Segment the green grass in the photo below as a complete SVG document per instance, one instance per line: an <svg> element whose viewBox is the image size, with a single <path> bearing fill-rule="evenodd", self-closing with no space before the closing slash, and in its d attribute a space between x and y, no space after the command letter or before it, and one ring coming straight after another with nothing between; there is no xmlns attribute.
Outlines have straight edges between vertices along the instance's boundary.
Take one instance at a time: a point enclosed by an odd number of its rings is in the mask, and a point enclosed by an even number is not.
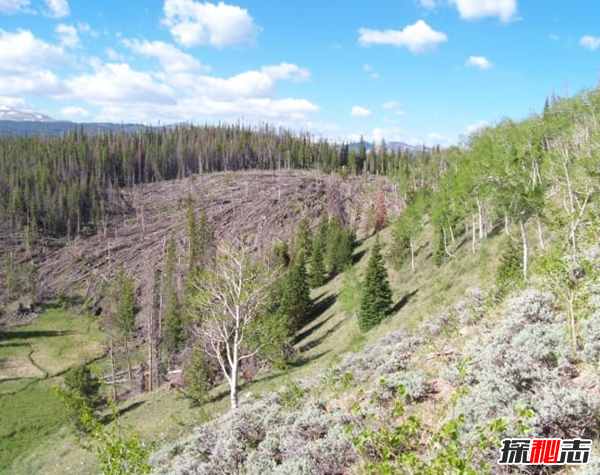
<svg viewBox="0 0 600 475"><path fill-rule="evenodd" d="M103 354L103 334L98 328L97 319L74 315L59 309L48 309L41 314L32 325L14 328L0 335L0 430L0 474L29 473L24 469L17 469L15 464L37 448L46 444L62 426L64 422L60 404L51 389L59 384L58 376L79 362L96 358Z"/></svg>
<svg viewBox="0 0 600 475"><path fill-rule="evenodd" d="M502 234L490 237L476 254L471 253L469 241L456 251L456 258L448 260L439 269L435 266L427 245L433 238L433 231L427 226L418 238L417 246L422 246L416 260L417 268L413 274L409 262L399 271L388 269L396 311L379 326L364 334L358 331L356 315L360 301L357 295L374 241L373 236L363 240L354 252L361 258L350 272L339 275L311 293L320 313L300 331L301 338L295 344L301 360L289 370L277 370L261 374L251 383L242 382L240 389L241 404L248 397L254 397L265 391L278 389L288 381L315 375L340 361L346 352L355 352L404 325L414 329L425 316L433 314L463 298L465 289L477 285L484 275L488 281L496 264ZM40 414L39 435L34 429L24 434L22 441L9 441L12 448L8 456L14 460L10 471L0 469L0 475L11 473L57 475L72 473L82 475L94 473L94 456L77 447L72 436L54 413L51 417ZM10 342L29 343L34 350L31 357L43 370L54 374L80 361L82 354L102 341L102 336L90 320L52 310L42 315L34 326L18 330L26 333ZM201 421L201 410L189 408L189 403L177 392L162 388L151 394L143 394L126 402L123 418L126 425L131 425L146 442L154 442L157 447L185 436ZM227 388L223 385L212 390L213 400L202 409L209 417L228 411ZM46 400L51 379L31 386L30 402L40 405ZM30 379L0 383L0 394L20 390ZM3 347L0 339L0 360L21 357L21 347ZM391 229L387 228L379 236L385 252L391 240ZM34 332L66 330L73 331L55 336ZM106 369L106 361L101 360L94 367ZM16 420L8 420L7 427L16 427ZM22 410L27 411L28 404L23 404Z"/></svg>

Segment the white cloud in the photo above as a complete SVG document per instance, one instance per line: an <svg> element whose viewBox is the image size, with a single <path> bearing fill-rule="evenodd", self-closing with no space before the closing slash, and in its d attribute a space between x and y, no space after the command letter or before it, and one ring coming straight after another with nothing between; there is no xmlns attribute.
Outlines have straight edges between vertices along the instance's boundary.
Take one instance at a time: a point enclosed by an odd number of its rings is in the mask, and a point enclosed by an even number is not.
<svg viewBox="0 0 600 475"><path fill-rule="evenodd" d="M491 68L492 67L492 63L486 58L482 56L470 56L466 62L467 67L468 66L475 67L481 70L487 70Z"/></svg>
<svg viewBox="0 0 600 475"><path fill-rule="evenodd" d="M11 15L20 12L27 11L29 6L30 2L29 0L0 0L0 13Z"/></svg>
<svg viewBox="0 0 600 475"><path fill-rule="evenodd" d="M275 80L288 80L294 82L302 82L310 80L310 72L307 68L302 68L294 64L283 62L278 65L272 66L268 66L261 68L262 72Z"/></svg>
<svg viewBox="0 0 600 475"><path fill-rule="evenodd" d="M171 87L155 82L149 74L133 70L127 63L109 63L98 66L94 74L84 74L65 81L70 89L70 96L84 100L89 103L100 105L108 103L126 103L130 104L140 103L171 104L175 103L175 94Z"/></svg>
<svg viewBox="0 0 600 475"><path fill-rule="evenodd" d="M154 57L158 60L165 72L169 74L186 73L198 73L206 69L197 59L174 46L170 44L159 41L149 41L125 40L125 43L134 53L147 56Z"/></svg>
<svg viewBox="0 0 600 475"><path fill-rule="evenodd" d="M375 70L370 64L366 63L363 66L363 70L367 73L369 74L372 79L380 79L381 77L380 73L376 71Z"/></svg>
<svg viewBox="0 0 600 475"><path fill-rule="evenodd" d="M439 44L447 41L447 36L443 33L435 31L423 20L418 20L415 24L406 26L403 30L388 30L382 31L363 28L359 29L359 44L363 47L368 47L374 45L391 45L397 47L405 47L414 53L422 52L430 49L434 49Z"/></svg>
<svg viewBox="0 0 600 475"><path fill-rule="evenodd" d="M70 13L70 9L67 0L44 0L47 6L48 11L44 13L51 17L56 18L62 18L68 16Z"/></svg>
<svg viewBox="0 0 600 475"><path fill-rule="evenodd" d="M467 129L467 135L470 135L475 132L489 126L488 122L484 120L481 120L477 122L468 126Z"/></svg>
<svg viewBox="0 0 600 475"><path fill-rule="evenodd" d="M600 45L600 37L596 37L588 35L581 37L579 44L583 47L588 49L592 51L596 50Z"/></svg>
<svg viewBox="0 0 600 475"><path fill-rule="evenodd" d="M351 110L351 115L356 118L369 117L373 114L370 110L360 106L353 106Z"/></svg>
<svg viewBox="0 0 600 475"><path fill-rule="evenodd" d="M13 34L0 29L0 90L3 95L17 97L27 94L52 96L61 92L64 86L56 74L47 68L60 66L64 63L66 56L62 48L45 42L35 37L29 30L19 30Z"/></svg>
<svg viewBox="0 0 600 475"><path fill-rule="evenodd" d="M436 3L435 0L419 0L420 5L425 8L428 9L433 9L436 7Z"/></svg>
<svg viewBox="0 0 600 475"><path fill-rule="evenodd" d="M15 33L10 33L0 29L0 72L27 73L33 70L36 70L43 66L56 66L62 63L65 58L65 53L63 49L54 45L45 42L37 38L29 30L19 30Z"/></svg>
<svg viewBox="0 0 600 475"><path fill-rule="evenodd" d="M121 62L125 60L124 56L112 48L108 47L105 51L106 54L109 59L110 60L114 62Z"/></svg>
<svg viewBox="0 0 600 475"><path fill-rule="evenodd" d="M81 44L77 29L70 25L63 24L59 24L55 29L55 33L56 32L60 38L62 46L72 49L81 47Z"/></svg>
<svg viewBox="0 0 600 475"><path fill-rule="evenodd" d="M254 20L246 9L220 2L216 5L208 2L201 3L193 0L165 0L163 8L164 14L163 23L168 28L177 42L187 47L202 45L208 45L222 47L253 42L260 31Z"/></svg>
<svg viewBox="0 0 600 475"><path fill-rule="evenodd" d="M14 108L22 108L27 105L26 104L24 100L20 98L8 97L4 96L0 96L0 106L2 106Z"/></svg>
<svg viewBox="0 0 600 475"><path fill-rule="evenodd" d="M497 17L503 22L508 22L512 20L517 13L517 4L516 0L450 0L457 8L461 18L468 20L476 20L487 17Z"/></svg>
<svg viewBox="0 0 600 475"><path fill-rule="evenodd" d="M393 100L387 102L382 105L382 109L392 111L395 115L400 116L404 115L404 111L402 109L402 103L398 101Z"/></svg>
<svg viewBox="0 0 600 475"><path fill-rule="evenodd" d="M90 115L89 111L81 107L73 106L69 106L61 109L60 112L61 115L68 118L72 118L81 119L89 117Z"/></svg>

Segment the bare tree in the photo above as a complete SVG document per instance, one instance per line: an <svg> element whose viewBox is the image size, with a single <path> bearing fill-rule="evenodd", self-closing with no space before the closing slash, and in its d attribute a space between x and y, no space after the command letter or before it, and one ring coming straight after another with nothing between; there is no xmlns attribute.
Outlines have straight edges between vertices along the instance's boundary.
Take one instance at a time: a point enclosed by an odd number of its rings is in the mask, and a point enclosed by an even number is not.
<svg viewBox="0 0 600 475"><path fill-rule="evenodd" d="M195 328L196 334L204 340L204 345L208 356L215 359L230 387L231 408L235 410L238 406L238 375L241 361L255 355L261 349L246 344L245 338L249 325L263 312L271 279L265 267L252 261L249 250L240 240L232 244L221 246L215 267L207 270L194 284L196 292L192 299L192 304L199 310L199 320Z"/></svg>

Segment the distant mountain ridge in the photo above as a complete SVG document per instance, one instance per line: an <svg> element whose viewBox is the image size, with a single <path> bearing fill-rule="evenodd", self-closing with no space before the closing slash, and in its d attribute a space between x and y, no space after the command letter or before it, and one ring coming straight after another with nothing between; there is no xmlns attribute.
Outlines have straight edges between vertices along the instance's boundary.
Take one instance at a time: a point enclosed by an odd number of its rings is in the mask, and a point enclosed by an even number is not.
<svg viewBox="0 0 600 475"><path fill-rule="evenodd" d="M94 123L80 123L53 119L53 118L43 114L31 111L21 111L5 106L0 106L0 136L6 136L23 137L36 135L58 137L67 132L78 129L82 129L86 134L99 134L108 132L123 131L130 133L146 128L146 126L139 124Z"/></svg>
<svg viewBox="0 0 600 475"><path fill-rule="evenodd" d="M30 111L23 111L17 110L7 106L0 106L0 121L27 122L56 122L56 120L46 115Z"/></svg>
<svg viewBox="0 0 600 475"><path fill-rule="evenodd" d="M413 153L430 150L430 148L423 145L417 146L408 144L403 142L396 141L392 141L385 144L388 151L398 152L399 150L404 151L414 152ZM348 144L349 149L356 151L360 148L360 142L353 142ZM373 145L371 142L366 142L365 140L364 144L367 152L370 150ZM378 147L378 145L375 146Z"/></svg>

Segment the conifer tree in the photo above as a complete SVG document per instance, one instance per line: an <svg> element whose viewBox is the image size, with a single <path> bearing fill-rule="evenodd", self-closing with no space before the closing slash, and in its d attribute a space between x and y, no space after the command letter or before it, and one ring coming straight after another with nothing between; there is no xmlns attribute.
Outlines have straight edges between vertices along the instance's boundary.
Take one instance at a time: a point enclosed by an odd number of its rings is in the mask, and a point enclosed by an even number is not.
<svg viewBox="0 0 600 475"><path fill-rule="evenodd" d="M282 300L281 309L282 313L286 316L292 330L297 330L310 314L312 307L312 303L310 297L310 292L306 270L306 263L304 253L300 252L295 261L285 282Z"/></svg>
<svg viewBox="0 0 600 475"><path fill-rule="evenodd" d="M127 357L128 375L131 380L131 373L130 350L129 344L135 330L135 317L137 312L135 298L133 278L129 276L124 276L121 274L118 280L119 287L117 304L116 317L115 321L123 339Z"/></svg>
<svg viewBox="0 0 600 475"><path fill-rule="evenodd" d="M295 247L293 250L296 255L302 251L305 255L311 251L312 245L312 239L311 232L308 220L306 218L302 218L299 223L295 241Z"/></svg>
<svg viewBox="0 0 600 475"><path fill-rule="evenodd" d="M325 276L326 270L324 262L323 250L324 246L321 239L315 239L313 242L308 277L309 283L311 287L316 288L322 286L325 282Z"/></svg>
<svg viewBox="0 0 600 475"><path fill-rule="evenodd" d="M168 241L165 256L163 295L164 315L164 336L167 349L171 353L182 347L184 342L184 329L181 304L177 288L175 272L176 250L174 238L171 233Z"/></svg>
<svg viewBox="0 0 600 475"><path fill-rule="evenodd" d="M388 279L387 271L384 266L379 239L378 237L373 247L366 271L362 289L362 295L358 320L360 331L368 331L382 321L390 310L392 302L392 295Z"/></svg>

